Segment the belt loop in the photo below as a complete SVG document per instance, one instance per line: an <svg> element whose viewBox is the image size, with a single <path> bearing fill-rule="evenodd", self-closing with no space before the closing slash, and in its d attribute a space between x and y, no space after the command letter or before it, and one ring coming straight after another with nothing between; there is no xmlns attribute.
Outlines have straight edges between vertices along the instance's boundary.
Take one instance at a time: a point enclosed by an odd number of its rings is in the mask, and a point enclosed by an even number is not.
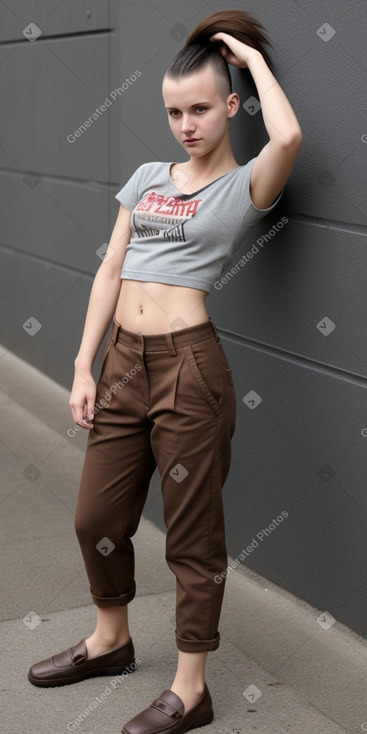
<svg viewBox="0 0 367 734"><path fill-rule="evenodd" d="M110 337L114 345L115 345L117 341L120 328L120 325L114 320L113 319L113 324L111 332Z"/></svg>
<svg viewBox="0 0 367 734"><path fill-rule="evenodd" d="M167 332L164 336L165 336L168 349L171 356L173 356L177 355L177 351L172 338L172 334L171 332Z"/></svg>
<svg viewBox="0 0 367 734"><path fill-rule="evenodd" d="M215 334L216 340L218 343L220 340L220 338L215 324L209 315L209 320L211 324Z"/></svg>

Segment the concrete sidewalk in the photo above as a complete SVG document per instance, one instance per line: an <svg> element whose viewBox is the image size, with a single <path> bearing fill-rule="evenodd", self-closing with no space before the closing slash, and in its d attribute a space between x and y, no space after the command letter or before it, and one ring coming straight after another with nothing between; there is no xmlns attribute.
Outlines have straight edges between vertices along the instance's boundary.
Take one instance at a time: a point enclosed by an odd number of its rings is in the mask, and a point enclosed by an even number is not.
<svg viewBox="0 0 367 734"><path fill-rule="evenodd" d="M2 721L1 730L7 734L65 734L71 730L86 734L119 734L123 724L172 683L177 653L174 640L175 582L164 561L164 534L144 518L135 537L137 594L130 606L131 628L139 664L135 673L118 681L114 676L97 677L71 686L51 689L34 688L26 679L29 665L65 648L92 633L96 610L90 599L87 580L73 526L73 516L86 439L84 430L74 434L68 392L4 349L0 351L1 402L0 449L2 473L0 492L1 537L1 595L0 600ZM337 734L367 731L367 642L336 621L331 627L326 616L243 566L228 576L220 628L221 646L208 656L207 681L214 701L215 721L201 731L211 734ZM159 474L154 474L147 502L155 502L159 491Z"/></svg>

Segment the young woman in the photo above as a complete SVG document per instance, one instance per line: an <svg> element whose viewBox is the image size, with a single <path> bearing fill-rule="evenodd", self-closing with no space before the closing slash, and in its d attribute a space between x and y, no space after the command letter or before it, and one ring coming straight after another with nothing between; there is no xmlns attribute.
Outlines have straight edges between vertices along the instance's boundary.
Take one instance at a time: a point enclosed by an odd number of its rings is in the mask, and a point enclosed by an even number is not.
<svg viewBox="0 0 367 734"><path fill-rule="evenodd" d="M33 684L43 686L64 685L95 675L112 674L133 668L134 649L129 630L127 605L135 596L134 553L131 539L138 526L152 474L157 466L161 477L166 527L166 559L177 581L176 605L178 664L173 684L148 707L124 726L123 734L178 733L210 722L213 717L212 701L204 678L207 653L219 646L218 626L224 587L214 580L227 566L221 491L230 468L231 440L235 429L236 399L230 368L214 323L205 309L205 299L240 244L235 235L274 208L296 161L302 138L300 127L290 104L271 71L265 44L271 45L258 22L244 11L219 11L208 16L194 30L164 75L162 91L171 132L190 157L184 163L152 162L141 165L117 195L121 205L106 256L94 280L80 350L75 361L75 376L70 399L74 420L90 431L79 491L75 524L90 583L91 596L97 608L97 624L93 635L67 650L31 667L29 678ZM254 79L269 140L257 156L241 167L234 158L230 140L230 121L239 110L239 95L232 90L228 64L249 70ZM113 316L113 327L105 348L98 385L93 382L91 365Z"/></svg>

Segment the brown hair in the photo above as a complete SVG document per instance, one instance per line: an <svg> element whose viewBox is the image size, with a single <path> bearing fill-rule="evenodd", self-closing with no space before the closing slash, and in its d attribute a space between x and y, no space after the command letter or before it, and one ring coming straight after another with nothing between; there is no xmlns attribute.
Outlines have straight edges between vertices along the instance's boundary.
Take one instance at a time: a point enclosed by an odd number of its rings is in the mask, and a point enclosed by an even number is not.
<svg viewBox="0 0 367 734"><path fill-rule="evenodd" d="M202 20L187 37L185 45L177 54L166 71L166 76L173 78L188 76L211 63L215 72L226 79L226 86L232 93L232 86L228 63L219 51L219 45L222 41L209 41L210 37L218 32L228 33L238 40L258 50L271 70L273 69L273 65L265 45L273 47L265 32L264 27L251 15L245 11L239 10L224 10L211 13Z"/></svg>

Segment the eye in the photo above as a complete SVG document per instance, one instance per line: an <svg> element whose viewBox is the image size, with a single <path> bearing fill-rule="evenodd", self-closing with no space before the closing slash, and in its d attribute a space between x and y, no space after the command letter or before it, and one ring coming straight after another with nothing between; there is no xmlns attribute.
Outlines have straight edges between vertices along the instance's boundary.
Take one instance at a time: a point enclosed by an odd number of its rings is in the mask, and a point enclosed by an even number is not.
<svg viewBox="0 0 367 734"><path fill-rule="evenodd" d="M175 117L180 114L180 111L178 110L172 110L168 112L171 117ZM198 106L194 108L196 109L195 110L200 112L198 113L204 112L208 109L207 108L202 106Z"/></svg>

